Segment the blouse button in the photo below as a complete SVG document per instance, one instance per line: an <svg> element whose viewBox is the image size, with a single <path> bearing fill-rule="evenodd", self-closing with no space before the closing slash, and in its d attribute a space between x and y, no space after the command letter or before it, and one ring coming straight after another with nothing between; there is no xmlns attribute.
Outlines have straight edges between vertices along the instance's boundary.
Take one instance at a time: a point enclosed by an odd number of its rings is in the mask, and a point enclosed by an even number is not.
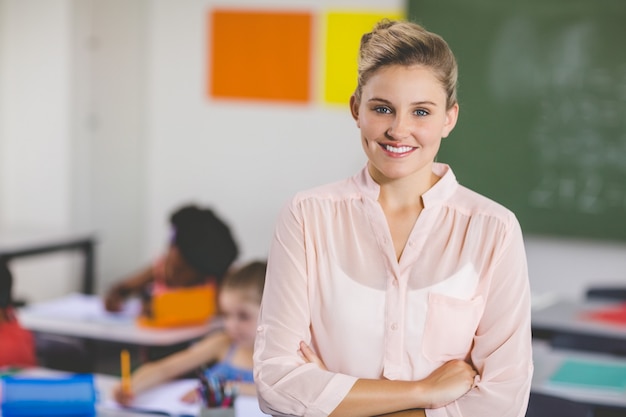
<svg viewBox="0 0 626 417"><path fill-rule="evenodd" d="M398 325L397 323L393 323L391 326L391 330L396 331L398 329Z"/></svg>
<svg viewBox="0 0 626 417"><path fill-rule="evenodd" d="M258 331L256 332L261 332L262 330L262 326L258 326L256 330Z"/></svg>

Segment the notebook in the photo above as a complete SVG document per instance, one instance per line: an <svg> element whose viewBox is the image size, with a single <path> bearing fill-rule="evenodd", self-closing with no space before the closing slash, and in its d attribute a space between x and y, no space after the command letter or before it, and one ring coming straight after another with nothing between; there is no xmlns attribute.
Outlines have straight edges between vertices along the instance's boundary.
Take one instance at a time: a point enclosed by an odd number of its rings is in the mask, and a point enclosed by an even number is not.
<svg viewBox="0 0 626 417"><path fill-rule="evenodd" d="M588 389L593 390L600 390L626 393L626 363L622 364L614 362L576 359L566 359L550 377L548 383L554 386L563 386Z"/></svg>

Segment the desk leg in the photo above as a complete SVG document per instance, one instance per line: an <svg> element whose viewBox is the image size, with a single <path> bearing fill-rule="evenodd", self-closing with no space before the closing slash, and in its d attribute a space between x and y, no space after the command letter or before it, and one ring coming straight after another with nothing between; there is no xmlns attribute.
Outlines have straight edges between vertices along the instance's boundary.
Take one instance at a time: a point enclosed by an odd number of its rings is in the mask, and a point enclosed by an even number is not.
<svg viewBox="0 0 626 417"><path fill-rule="evenodd" d="M91 240L83 244L84 263L83 286L83 294L94 294L94 289L95 267L94 244Z"/></svg>

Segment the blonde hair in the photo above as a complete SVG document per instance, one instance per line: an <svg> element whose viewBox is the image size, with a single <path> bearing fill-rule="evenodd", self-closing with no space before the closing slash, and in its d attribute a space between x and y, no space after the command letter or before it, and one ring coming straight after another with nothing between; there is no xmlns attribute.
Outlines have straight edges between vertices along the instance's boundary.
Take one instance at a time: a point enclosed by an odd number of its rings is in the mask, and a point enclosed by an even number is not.
<svg viewBox="0 0 626 417"><path fill-rule="evenodd" d="M256 260L249 263L231 273L226 275L220 287L220 290L229 290L248 291L260 304L264 287L267 264L265 261Z"/></svg>
<svg viewBox="0 0 626 417"><path fill-rule="evenodd" d="M383 19L376 24L372 31L363 35L361 39L358 60L358 83L354 95L356 101L360 102L362 89L373 74L377 72L380 68L392 65L401 65L405 66L422 65L431 69L446 91L447 99L446 103L448 109L457 103L457 87L458 69L456 60L446 41L440 36L428 31L416 23Z"/></svg>

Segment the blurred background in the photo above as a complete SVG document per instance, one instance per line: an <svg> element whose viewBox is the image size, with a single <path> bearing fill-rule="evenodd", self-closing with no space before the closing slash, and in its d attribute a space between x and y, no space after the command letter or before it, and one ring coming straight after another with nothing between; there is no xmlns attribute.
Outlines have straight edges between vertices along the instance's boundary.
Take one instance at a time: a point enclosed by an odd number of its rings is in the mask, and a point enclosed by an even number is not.
<svg viewBox="0 0 626 417"><path fill-rule="evenodd" d="M168 216L175 207L188 202L211 206L231 226L242 250L238 262L266 256L275 218L282 204L296 191L352 175L365 163L358 132L346 104L356 76L350 63L332 68L338 54L355 63L358 39L348 35L362 33L380 16L420 15L420 3L395 0L228 0L0 0L0 236L26 232L93 232L96 237L96 292L100 293L129 272L149 263L165 246L169 235ZM592 282L626 283L626 195L622 194L623 202L610 212L612 233L593 235L594 225L579 235L571 222L559 230L520 217L525 233L532 291L538 297L555 294L578 298ZM475 160L467 153L440 157L443 162L470 161L469 167L459 162L458 181L491 196L488 185L481 189L481 177L491 164L507 164L517 161L515 155L502 154L500 149L462 136L461 125L471 126L473 115L485 96L514 94L518 90L506 88L526 80L550 79L547 68L527 63L550 55L551 51L571 48L570 58L586 52L575 35L533 56L534 44L541 45L545 38L524 37L524 19L513 20L499 39L462 47L461 74L473 59L499 58L506 66L489 61L501 76L487 89L471 89L461 77L461 120L446 146L475 146L486 161ZM216 11L304 15L309 29L306 87L301 95L268 97L256 88L263 83L257 55L238 47L228 48L228 30L216 31ZM33 302L80 290L81 257L62 253L14 261L15 296ZM435 9L425 6L422 24L447 38L445 22L455 25L455 34L477 30L452 7ZM291 54L280 41L267 46L267 61L293 72L293 62L280 62ZM219 92L214 88L215 68L226 60L232 65L231 90ZM614 62L608 83L622 89L617 98L626 102L626 62ZM542 124L534 142L558 140L559 125ZM498 1L466 1L465 9L501 9ZM503 204L534 219L536 213L494 194ZM513 63L517 49L504 42L526 41L525 58ZM611 175L625 179L625 151L612 152L622 169ZM524 173L500 171L494 175L517 184ZM331 15L355 20L335 33ZM486 129L485 134L500 144L515 140ZM617 149L625 150L624 124L620 121ZM345 98L328 95L332 85L348 92ZM553 102L544 98L532 105L551 109ZM624 119L623 107L610 106L618 114L610 120ZM213 61L218 45L222 54L219 62ZM537 173L537 166L526 166L523 171ZM516 10L507 10L508 19L516 17ZM334 75L348 73L345 83ZM453 51L457 37L450 33ZM575 114L584 114L584 108L574 108ZM608 218L597 212L592 219Z"/></svg>

